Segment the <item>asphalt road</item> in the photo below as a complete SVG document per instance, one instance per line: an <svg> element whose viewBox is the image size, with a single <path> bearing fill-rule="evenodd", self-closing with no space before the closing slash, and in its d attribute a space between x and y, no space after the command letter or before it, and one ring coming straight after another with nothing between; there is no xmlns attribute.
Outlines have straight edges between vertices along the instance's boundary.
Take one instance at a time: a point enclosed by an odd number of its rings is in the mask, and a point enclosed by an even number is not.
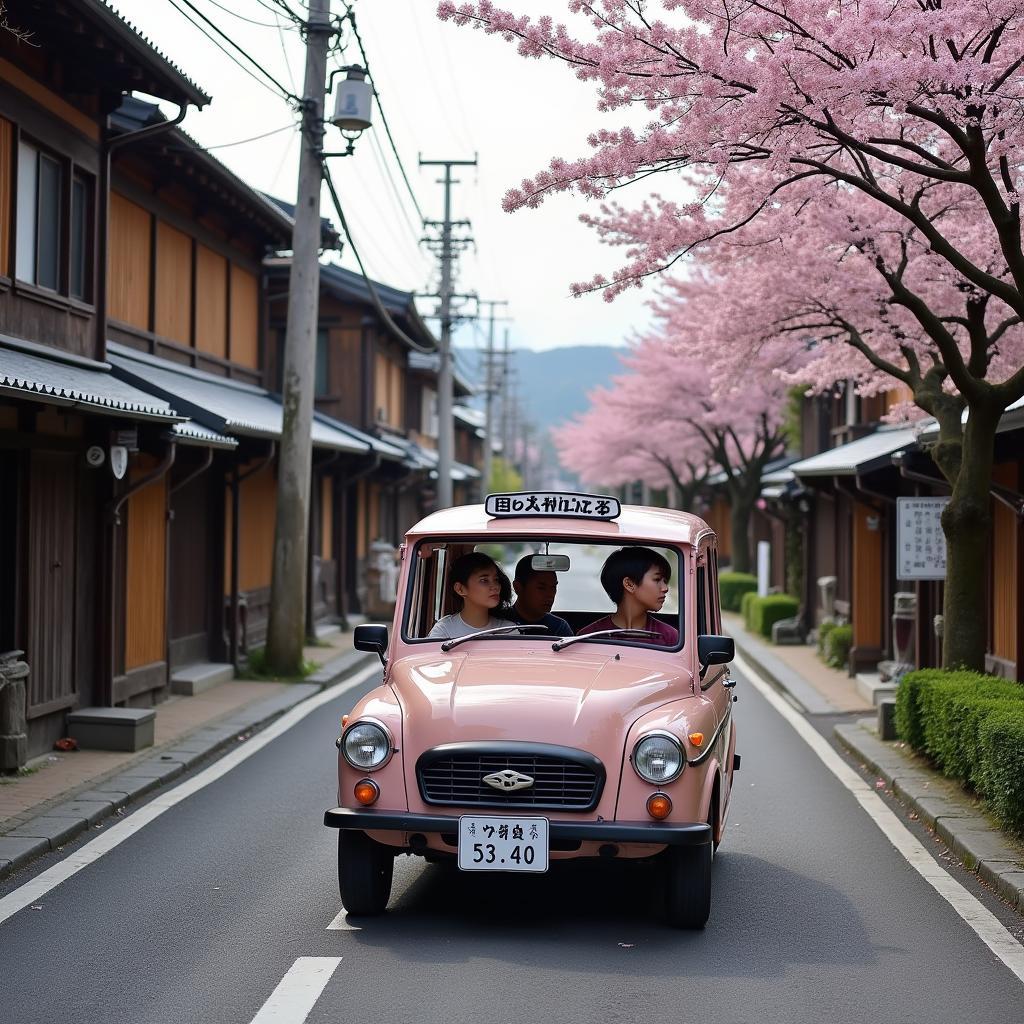
<svg viewBox="0 0 1024 1024"><path fill-rule="evenodd" d="M315 712L222 778L186 799L103 857L0 925L0 1019L11 1024L58 1021L155 1023L252 1021L300 957L342 958L306 1019L317 1024L558 1022L765 1021L926 1022L965 1020L983 1024L1021 1019L1024 989L941 897L916 874L786 722L740 676L738 722L742 758L727 836L716 860L712 918L703 933L674 932L658 918L658 879L639 865L554 865L546 876L467 875L407 857L398 859L390 911L345 930L327 930L341 909L336 886L336 834L321 826L323 809L333 803L337 718L354 704L358 690ZM32 876L24 871L0 891L5 893Z"/></svg>

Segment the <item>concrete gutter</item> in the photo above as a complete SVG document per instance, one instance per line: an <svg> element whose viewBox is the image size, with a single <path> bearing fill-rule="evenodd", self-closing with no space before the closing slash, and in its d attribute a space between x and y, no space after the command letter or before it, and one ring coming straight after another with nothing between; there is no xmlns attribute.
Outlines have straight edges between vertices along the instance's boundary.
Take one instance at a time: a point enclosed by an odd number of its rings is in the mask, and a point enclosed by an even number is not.
<svg viewBox="0 0 1024 1024"><path fill-rule="evenodd" d="M976 874L1016 911L1024 916L1024 848L1012 842L980 809L955 781L928 767L901 743L881 741L874 730L875 720L868 718L856 723L839 724L834 727L835 738L865 769L880 778L912 815L934 832L966 869ZM834 714L838 711L802 677L771 652L770 646L744 633L735 637L736 650L771 685L799 705L803 712L813 714Z"/></svg>
<svg viewBox="0 0 1024 1024"><path fill-rule="evenodd" d="M105 819L120 813L126 805L143 797L251 734L261 730L292 708L325 689L347 678L376 660L376 655L357 651L348 651L323 665L302 682L291 685L285 692L249 705L212 724L204 726L170 745L149 753L120 771L40 813L0 836L0 879L7 877L39 857L60 847Z"/></svg>

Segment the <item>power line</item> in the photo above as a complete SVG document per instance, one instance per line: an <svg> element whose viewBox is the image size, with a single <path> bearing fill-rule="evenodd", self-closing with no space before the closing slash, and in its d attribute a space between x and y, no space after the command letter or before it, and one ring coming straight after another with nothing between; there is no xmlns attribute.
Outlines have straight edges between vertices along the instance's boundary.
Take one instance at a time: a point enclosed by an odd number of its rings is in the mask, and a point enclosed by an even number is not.
<svg viewBox="0 0 1024 1024"><path fill-rule="evenodd" d="M212 145L188 144L170 148L178 148L193 149L207 151L233 147L270 137L290 129L294 130L297 125L291 124L287 124L273 130L254 136L232 142Z"/></svg>
<svg viewBox="0 0 1024 1024"><path fill-rule="evenodd" d="M419 232L414 225L403 202L396 182L388 164L384 153L376 134L371 132L371 140L373 145L375 158L378 164L383 170L391 187L392 193L399 210L417 246L419 242Z"/></svg>
<svg viewBox="0 0 1024 1024"><path fill-rule="evenodd" d="M269 3L264 0L256 0L259 5L272 13L283 12L297 25L305 27L305 20L281 0L270 0Z"/></svg>
<svg viewBox="0 0 1024 1024"><path fill-rule="evenodd" d="M283 97L291 101L298 101L299 98L289 91L242 47L221 29L189 0L168 0L178 11L188 18L184 11L177 7L178 2L182 3L242 55L245 59L274 85ZM204 32L211 41L216 42L208 34ZM223 46L219 46L225 52Z"/></svg>
<svg viewBox="0 0 1024 1024"><path fill-rule="evenodd" d="M272 23L257 21L240 14L215 0L206 0L211 4L226 13L240 20L252 25L262 27L275 27Z"/></svg>
<svg viewBox="0 0 1024 1024"><path fill-rule="evenodd" d="M374 84L374 90L377 96L377 103L383 125L396 160L418 216L422 222L426 219L420 206L396 146L372 73L369 75ZM351 6L347 4L348 16L365 68L370 72L370 66L363 42L357 27L355 11Z"/></svg>

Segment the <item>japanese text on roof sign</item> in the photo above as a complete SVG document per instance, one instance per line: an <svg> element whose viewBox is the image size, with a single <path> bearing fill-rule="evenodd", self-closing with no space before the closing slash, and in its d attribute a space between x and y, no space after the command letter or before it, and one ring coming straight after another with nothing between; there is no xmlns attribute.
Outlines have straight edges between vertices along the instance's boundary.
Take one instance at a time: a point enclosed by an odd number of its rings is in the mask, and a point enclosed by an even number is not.
<svg viewBox="0 0 1024 1024"><path fill-rule="evenodd" d="M515 516L543 516L565 518L580 518L610 520L618 517L621 511L618 500L610 496L554 492L519 492L508 494L493 494L486 497L485 512L494 517Z"/></svg>

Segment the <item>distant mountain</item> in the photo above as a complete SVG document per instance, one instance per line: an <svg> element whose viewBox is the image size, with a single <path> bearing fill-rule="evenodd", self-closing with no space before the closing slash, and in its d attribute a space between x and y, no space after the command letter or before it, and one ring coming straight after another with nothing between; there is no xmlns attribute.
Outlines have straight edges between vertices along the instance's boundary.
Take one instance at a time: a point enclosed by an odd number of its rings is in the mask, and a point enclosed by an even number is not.
<svg viewBox="0 0 1024 1024"><path fill-rule="evenodd" d="M611 377L625 371L618 357L623 349L604 346L570 346L542 351L516 350L512 359L515 372L515 394L527 418L543 433L568 420L588 407L587 393L595 387L608 383ZM457 348L456 361L466 377L482 386L484 378L483 353L477 349ZM481 405L478 398L473 404Z"/></svg>

